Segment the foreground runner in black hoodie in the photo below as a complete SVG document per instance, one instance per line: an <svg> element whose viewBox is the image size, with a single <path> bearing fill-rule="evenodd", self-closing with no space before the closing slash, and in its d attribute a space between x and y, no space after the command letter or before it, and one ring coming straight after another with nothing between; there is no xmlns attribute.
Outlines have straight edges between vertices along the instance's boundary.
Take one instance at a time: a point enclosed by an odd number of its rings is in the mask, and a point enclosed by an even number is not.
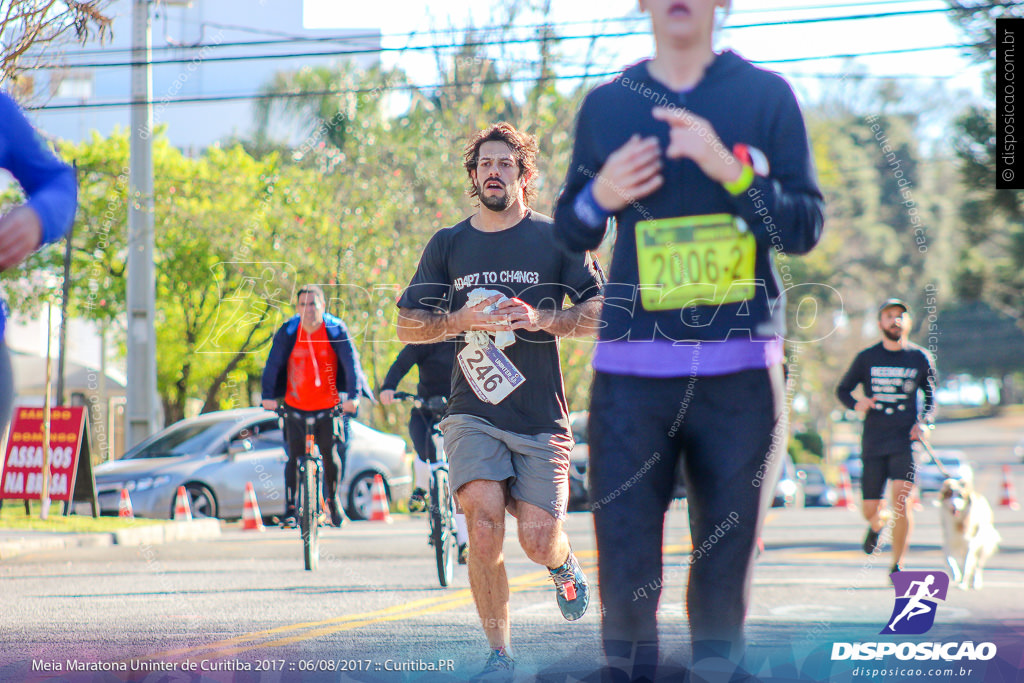
<svg viewBox="0 0 1024 683"><path fill-rule="evenodd" d="M734 53L711 51L715 11L727 8L726 0L640 0L640 7L651 15L657 54L589 93L579 111L573 159L555 213L557 234L570 250L596 249L604 237L608 217L615 217L618 229L594 365L596 369L590 417L590 474L598 548L604 646L610 670L625 670L635 681L654 677L658 658L656 613L662 582L663 527L678 462L686 474L692 541L687 603L695 661L712 655L740 660L756 538L787 443L782 374L785 287L793 285L784 258L809 251L819 240L823 221L822 196L816 184L802 115L788 84L777 75L757 69ZM773 248L782 270L781 278L772 263Z"/></svg>

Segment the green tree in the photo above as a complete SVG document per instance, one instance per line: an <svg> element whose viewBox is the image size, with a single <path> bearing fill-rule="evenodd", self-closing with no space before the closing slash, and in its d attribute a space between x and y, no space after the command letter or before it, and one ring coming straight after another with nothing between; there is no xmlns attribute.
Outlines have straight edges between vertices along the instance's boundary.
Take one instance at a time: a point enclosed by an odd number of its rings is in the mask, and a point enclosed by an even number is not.
<svg viewBox="0 0 1024 683"><path fill-rule="evenodd" d="M995 189L996 167L995 110L987 104L969 106L956 122L954 144L959 158L962 182L968 193L961 210L965 238L957 280L960 295L967 300L982 300L1014 319L1024 329L1024 196L1021 192ZM993 4L982 0L947 0L955 24L974 47L967 53L977 63L990 65L986 72L986 91L994 100L995 20L1001 18L1024 18L1024 7L1018 3Z"/></svg>
<svg viewBox="0 0 1024 683"><path fill-rule="evenodd" d="M192 401L202 411L248 405L266 355L268 341L283 317L291 315L295 279L313 274L312 251L335 224L328 208L332 199L314 171L292 164L282 164L275 154L257 161L238 146L226 149L212 147L197 159L187 158L160 136L154 140L156 235L155 244L158 387L168 422L182 418ZM125 285L128 139L124 131L114 135L64 147L62 155L77 162L81 192L74 237L70 313L119 329L125 314ZM4 273L4 279L16 285L10 301L15 310L35 310L47 291L42 285ZM35 267L57 273L62 253L53 247L33 256ZM17 201L13 191L5 201Z"/></svg>

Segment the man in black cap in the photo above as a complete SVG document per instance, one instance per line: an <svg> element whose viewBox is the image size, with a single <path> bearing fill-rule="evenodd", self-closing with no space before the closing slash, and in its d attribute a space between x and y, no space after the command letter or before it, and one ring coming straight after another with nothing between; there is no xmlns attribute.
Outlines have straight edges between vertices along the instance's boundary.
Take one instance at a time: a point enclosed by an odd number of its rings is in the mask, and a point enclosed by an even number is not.
<svg viewBox="0 0 1024 683"><path fill-rule="evenodd" d="M887 521L892 525L893 564L890 573L901 571L913 524L912 509L907 505L914 485L915 468L911 447L913 440L924 440L931 426L934 407L935 373L934 360L926 350L908 341L911 320L908 306L900 299L888 299L879 308L879 327L882 334L881 342L862 351L858 354L837 387L837 396L845 406L858 412L864 419L862 439L862 513L870 524L863 546L865 553L872 554L878 546L880 533ZM885 507L883 495L887 479L891 481L891 512ZM858 400L851 393L860 384L865 397ZM918 401L918 391L923 393L923 404Z"/></svg>

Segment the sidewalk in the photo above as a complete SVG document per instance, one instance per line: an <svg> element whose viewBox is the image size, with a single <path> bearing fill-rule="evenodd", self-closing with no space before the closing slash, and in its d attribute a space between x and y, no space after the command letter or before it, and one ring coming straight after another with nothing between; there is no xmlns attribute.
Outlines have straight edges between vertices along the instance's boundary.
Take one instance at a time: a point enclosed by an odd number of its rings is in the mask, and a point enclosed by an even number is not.
<svg viewBox="0 0 1024 683"><path fill-rule="evenodd" d="M221 520L211 518L182 522L173 522L100 533L75 533L51 532L11 529L0 529L0 561L31 552L47 551L78 547L96 547L116 545L154 545L177 541L208 540L221 537Z"/></svg>

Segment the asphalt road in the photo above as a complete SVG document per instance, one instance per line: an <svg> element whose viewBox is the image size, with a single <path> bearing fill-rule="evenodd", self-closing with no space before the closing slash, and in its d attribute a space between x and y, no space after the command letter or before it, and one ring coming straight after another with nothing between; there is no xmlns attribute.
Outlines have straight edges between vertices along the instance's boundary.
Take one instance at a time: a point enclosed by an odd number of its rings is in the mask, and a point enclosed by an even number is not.
<svg viewBox="0 0 1024 683"><path fill-rule="evenodd" d="M227 524L221 540L136 547L79 548L19 556L0 564L0 681L40 680L255 681L326 680L399 681L464 680L480 668L488 650L469 593L465 567L458 568L454 586L442 590L437 583L432 552L426 542L426 519L399 517L393 525L363 522L324 531L320 570L304 572L298 531L242 532ZM844 509L774 509L763 532L765 550L758 560L748 624L752 667L761 680L858 680L845 663L827 661L834 642L876 640L893 607L893 591L887 579L888 554L868 557L858 549L865 529L858 513ZM596 597L584 619L570 624L560 617L546 570L529 562L515 543L514 521L510 520L506 548L512 595L513 647L523 680L575 681L588 677L600 661L599 629L601 606ZM1024 511L995 508L1003 545L986 570L986 588L977 592L950 591L926 640L995 640L1006 657L1017 657L1024 638ZM1011 447L1024 431L1023 418L940 425L936 445L965 448L976 467L978 484L994 505L999 502L1002 464L1011 462ZM659 611L663 658L669 668L687 663L689 650L683 595L690 547L684 507L671 509L666 540L665 594ZM927 496L918 517L908 569L943 569L938 513ZM573 512L566 528L593 582L597 579L591 516ZM956 670L947 680L992 680L994 662L965 673ZM68 670L71 663L115 670L111 673ZM1013 464L1018 485L1024 484L1024 466ZM872 680L902 680L882 675Z"/></svg>

